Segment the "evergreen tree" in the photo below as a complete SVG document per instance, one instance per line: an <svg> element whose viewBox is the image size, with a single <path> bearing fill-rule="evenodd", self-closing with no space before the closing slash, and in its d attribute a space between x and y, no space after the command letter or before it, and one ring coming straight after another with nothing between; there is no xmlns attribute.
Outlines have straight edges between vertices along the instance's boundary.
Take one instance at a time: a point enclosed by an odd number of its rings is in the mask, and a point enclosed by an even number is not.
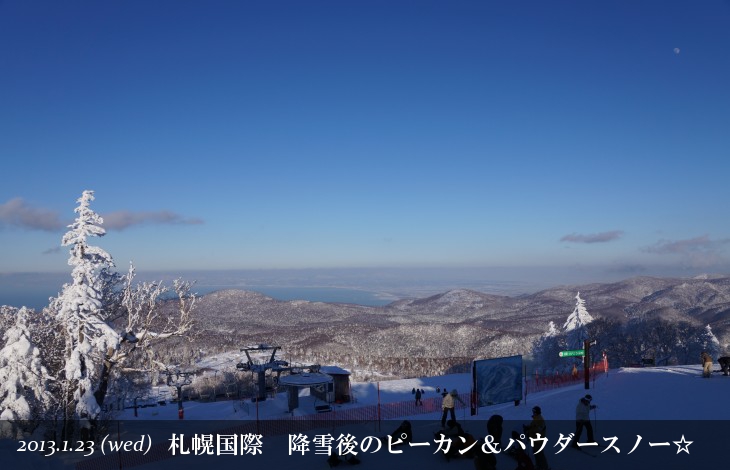
<svg viewBox="0 0 730 470"><path fill-rule="evenodd" d="M78 200L77 217L63 238L62 245L71 247L68 264L72 266L72 282L64 286L58 298L53 299L47 311L55 313L55 318L62 327L64 337L63 368L61 387L63 421L81 420L92 427L99 415L113 376L119 365L127 361L133 351L142 352L152 359L157 354L153 345L172 337L184 336L191 332L193 324L191 313L197 298L190 293L191 283L176 279L173 284L177 312L160 310L160 297L171 290L160 283L133 284L134 269L131 265L129 274L124 277L113 271L114 265L111 255L99 247L88 245L88 237L101 237L106 233L102 227L103 219L90 208L90 202L94 200L94 192L86 190Z"/></svg>
<svg viewBox="0 0 730 470"><path fill-rule="evenodd" d="M0 348L4 347L4 340L2 339L6 331L15 324L16 316L18 309L14 307L5 305L0 305Z"/></svg>
<svg viewBox="0 0 730 470"><path fill-rule="evenodd" d="M0 351L0 418L3 422L0 435L7 437L14 437L18 436L23 425L42 417L48 409L52 401L52 397L48 390L48 383L51 379L42 363L39 349L32 343L28 323L29 312L24 306L16 314L15 324L8 329L3 336L4 346Z"/></svg>
<svg viewBox="0 0 730 470"><path fill-rule="evenodd" d="M563 327L564 332L566 333L567 345L569 349L583 349L583 343L588 337L587 325L594 320L585 307L585 302L580 296L579 291L576 296L576 305L573 312L569 315Z"/></svg>
<svg viewBox="0 0 730 470"><path fill-rule="evenodd" d="M708 323L705 327L703 332L700 337L700 342L703 350L708 352L714 359L717 359L720 352L720 345L719 341L712 331L712 329Z"/></svg>
<svg viewBox="0 0 730 470"><path fill-rule="evenodd" d="M75 210L77 217L62 240L62 245L71 247L68 263L72 268L72 282L65 285L56 302L58 317L65 329L65 363L64 367L65 387L64 395L66 418L95 420L101 411L94 394L100 372L97 365L101 363L101 357L109 350L116 350L120 340L119 336L104 320L104 300L107 295L105 291L115 284L116 277L111 271L114 265L111 255L102 249L87 243L88 237L102 237L106 232L101 226L103 219L90 208L90 202L94 200L93 191L86 190L77 201L79 205Z"/></svg>
<svg viewBox="0 0 730 470"><path fill-rule="evenodd" d="M546 334L548 336L557 336L559 333L559 329L558 331L557 327L553 321L550 321L548 326L548 330Z"/></svg>
<svg viewBox="0 0 730 470"><path fill-rule="evenodd" d="M548 327L548 331L535 341L533 345L532 352L533 357L538 365L544 370L553 369L561 369L566 367L566 362L559 357L559 352L565 348L565 334L561 334L558 330L554 322L550 321Z"/></svg>

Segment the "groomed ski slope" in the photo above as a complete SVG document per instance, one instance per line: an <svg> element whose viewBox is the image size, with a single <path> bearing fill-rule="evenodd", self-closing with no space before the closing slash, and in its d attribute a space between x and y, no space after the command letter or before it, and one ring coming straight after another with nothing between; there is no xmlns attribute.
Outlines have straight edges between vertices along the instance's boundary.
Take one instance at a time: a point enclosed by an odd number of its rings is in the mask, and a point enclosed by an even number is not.
<svg viewBox="0 0 730 470"><path fill-rule="evenodd" d="M701 379L701 367L697 365L612 370L592 383L587 392L581 384L534 394L517 406L511 403L481 408L477 416L470 416L468 408L457 408L457 418L468 432L481 440L486 433L485 422L492 414L499 414L505 418L503 445L509 439L510 433L530 421L532 406L539 405L549 426L557 429L559 422L570 424L575 418L575 406L579 398L589 392L598 408L591 415L597 431L596 436L599 441L612 427L612 422L621 427L624 420L645 420L670 445L665 449L648 450L649 434L640 447L653 459L655 455L663 468L686 469L708 464L717 467L724 459L722 451L709 455L703 448L707 448L709 435L698 430L697 425L706 426L711 419L722 426L721 420L730 421L730 411L724 405L730 391L730 378L716 372L711 379ZM193 468L253 468L282 469L327 469L326 456L310 453L303 455L287 455L287 435L263 437L263 456L196 456L192 468L175 457L131 468L157 470ZM403 468L426 469L474 469L474 460L463 458L446 460L433 443L433 433L440 428L440 412L403 418L413 421L414 442L432 441L428 449L402 448L404 454L394 455L384 451L362 455L362 463L354 468L386 470ZM567 448L557 457L552 447L547 454L553 470L616 468L623 470L653 466L641 453L627 455L634 443L622 438L621 453L593 451L597 457ZM435 396L435 387L457 388L460 392L469 390L469 374L380 382L380 402L413 400L412 387L426 389L425 397ZM209 403L185 402L185 420L252 420L252 408L247 416L239 402L224 401ZM4 440L0 448L1 458L13 468L34 468L51 470L74 467L71 455L61 459L46 459L37 454L15 453L16 444ZM399 423L385 420L379 427L377 423L347 424L310 431L308 435L331 433L334 437L350 433L360 439L366 436L386 436ZM177 421L177 406L167 406L139 409L137 419L129 409L120 417L125 420L140 420L142 425L156 427L151 421L166 420ZM334 405L341 408L377 404L377 383L354 383L353 390L358 402L351 405ZM286 401L283 397L260 403L259 419L286 418ZM677 454L677 446L670 442L678 439L677 420L689 440L691 455ZM511 458L501 453L497 458L497 470L513 470L517 463ZM314 405L301 396L301 408ZM674 429L657 423L653 420L662 420ZM337 468L351 468L349 464L342 464ZM557 436L551 436L550 447Z"/></svg>
<svg viewBox="0 0 730 470"><path fill-rule="evenodd" d="M585 391L583 383L529 395L518 407L511 403L480 408L477 416L471 416L466 407L457 407L457 420L486 420L492 414L500 414L507 420L529 420L532 406L540 405L545 418L553 420L574 420L576 401L586 393L590 393L597 408L594 414L601 420L721 420L730 418L730 410L721 406L730 397L730 378L716 371L711 379L701 379L701 365L615 369L590 382L590 391ZM470 374L451 375L379 382L381 403L413 401L412 388L425 389L424 399L437 396L436 388L457 389L461 394L471 389ZM209 403L185 402L185 419L217 419L247 420L256 418L255 404L248 404L244 410L240 403L231 401ZM378 383L352 383L353 395L357 402L353 404L334 405L335 410L378 404ZM278 398L260 403L258 411L259 419L275 419L289 417L285 397L281 393ZM137 415L140 420L177 419L176 405L162 407L140 408ZM300 403L301 414L313 412L314 401L301 396ZM427 420L439 420L440 413L403 417L404 419ZM133 420L133 410L126 410L119 418Z"/></svg>

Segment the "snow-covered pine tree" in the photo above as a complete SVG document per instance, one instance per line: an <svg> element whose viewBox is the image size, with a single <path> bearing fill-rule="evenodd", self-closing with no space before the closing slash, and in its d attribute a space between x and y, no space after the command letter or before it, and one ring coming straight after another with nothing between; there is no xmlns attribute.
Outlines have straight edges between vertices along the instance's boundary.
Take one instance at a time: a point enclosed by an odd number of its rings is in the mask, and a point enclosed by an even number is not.
<svg viewBox="0 0 730 470"><path fill-rule="evenodd" d="M1 349L4 345L3 337L5 333L10 327L14 325L18 309L15 307L4 305L0 305L0 347Z"/></svg>
<svg viewBox="0 0 730 470"><path fill-rule="evenodd" d="M579 291L576 296L576 305L573 312L569 315L563 327L563 331L566 333L567 345L568 349L583 349L583 343L588 337L586 325L593 321L593 317L588 312L585 307L585 302L580 296Z"/></svg>
<svg viewBox="0 0 730 470"><path fill-rule="evenodd" d="M559 353L565 346L565 335L559 332L554 322L550 321L548 327L548 331L534 342L532 350L532 355L536 362L537 366L543 370L561 369L565 366L565 362L559 357Z"/></svg>
<svg viewBox="0 0 730 470"><path fill-rule="evenodd" d="M559 329L558 331L557 327L553 321L550 321L548 326L548 330L546 334L548 336L557 336L559 333Z"/></svg>
<svg viewBox="0 0 730 470"><path fill-rule="evenodd" d="M104 300L107 296L106 292L114 283L115 275L110 271L114 266L112 256L99 247L87 245L87 237L102 237L106 232L101 226L103 219L90 208L90 202L94 200L94 192L86 189L78 200L77 217L62 240L62 245L71 247L68 263L72 268L72 282L63 286L62 294L55 300L59 318L65 330L65 391L64 395L66 419L95 420L101 411L94 394L100 375L99 366L107 352L116 350L120 341L119 334L105 322Z"/></svg>
<svg viewBox="0 0 730 470"><path fill-rule="evenodd" d="M720 344L718 338L714 334L710 325L708 323L704 329L704 333L700 337L701 346L703 350L708 352L715 360L718 358L720 351Z"/></svg>
<svg viewBox="0 0 730 470"><path fill-rule="evenodd" d="M28 323L28 317L30 312L23 306L16 314L15 323L4 334L4 346L0 351L0 419L2 423L0 430L0 437L20 437L23 427L42 418L53 400L48 390L48 383L51 379L42 363L39 349L32 343Z"/></svg>

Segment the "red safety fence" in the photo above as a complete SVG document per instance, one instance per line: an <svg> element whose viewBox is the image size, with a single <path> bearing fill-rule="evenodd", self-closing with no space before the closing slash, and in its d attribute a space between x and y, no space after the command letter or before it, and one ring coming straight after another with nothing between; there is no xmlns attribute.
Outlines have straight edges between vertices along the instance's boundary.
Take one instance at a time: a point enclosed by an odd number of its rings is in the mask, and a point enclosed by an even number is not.
<svg viewBox="0 0 730 470"><path fill-rule="evenodd" d="M532 375L524 377L525 383L525 388L524 392L525 396L539 392L563 387L585 382L584 369L579 369L566 373L560 373L556 372L550 373L542 373L536 369ZM595 364L589 368L589 380L594 380L599 376L606 373L608 364L604 361Z"/></svg>

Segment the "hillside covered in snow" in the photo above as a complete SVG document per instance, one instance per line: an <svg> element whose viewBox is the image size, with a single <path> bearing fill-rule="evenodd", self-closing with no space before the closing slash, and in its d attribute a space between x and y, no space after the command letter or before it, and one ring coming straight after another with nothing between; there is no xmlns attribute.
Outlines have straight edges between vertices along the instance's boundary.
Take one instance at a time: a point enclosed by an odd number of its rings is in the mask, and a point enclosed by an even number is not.
<svg viewBox="0 0 730 470"><path fill-rule="evenodd" d="M574 309L578 292L584 303L581 314L620 325L654 322L671 325L711 326L722 350L726 350L730 341L730 277L706 277L694 279L666 279L639 277L615 283L557 287L530 295L513 297L487 294L471 290L459 289L424 298L397 301L383 307L301 301L279 301L257 293L237 290L218 291L201 297L198 306L197 339L192 343L180 342L171 349L166 362L182 363L197 355L207 355L236 350L243 345L263 343L280 345L292 360L303 362L337 363L354 370L369 370L395 377L441 374L466 370L471 359L519 354L529 355L534 341L549 330L550 322L563 326ZM626 365L639 362L649 353L664 358L666 353L646 351L652 347L637 345L636 349L611 359ZM689 360L696 359L693 351Z"/></svg>

